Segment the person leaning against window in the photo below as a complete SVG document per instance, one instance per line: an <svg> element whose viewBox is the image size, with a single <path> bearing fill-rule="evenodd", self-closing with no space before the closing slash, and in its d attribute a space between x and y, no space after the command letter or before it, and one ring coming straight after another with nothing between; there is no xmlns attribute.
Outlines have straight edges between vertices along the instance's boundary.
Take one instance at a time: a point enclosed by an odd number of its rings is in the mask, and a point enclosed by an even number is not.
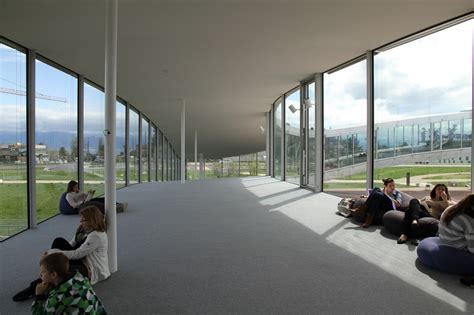
<svg viewBox="0 0 474 315"><path fill-rule="evenodd" d="M418 219L425 217L432 217L439 220L443 211L448 207L454 203L451 199L448 188L445 184L437 184L431 191L429 196L426 196L419 200L417 199L412 199L409 204L409 208L405 212L405 216L403 222L403 232L397 241L398 244L404 244L411 236L411 229L413 224L418 224Z"/></svg>
<svg viewBox="0 0 474 315"><path fill-rule="evenodd" d="M353 210L353 212L357 214L361 214L365 215L365 221L362 225L363 228L367 228L376 220L381 220L381 216L386 212L397 208L401 206L402 200L402 196L400 192L395 188L395 181L391 178L387 178L382 180L384 185L383 189L377 188L377 187L372 190L364 204Z"/></svg>

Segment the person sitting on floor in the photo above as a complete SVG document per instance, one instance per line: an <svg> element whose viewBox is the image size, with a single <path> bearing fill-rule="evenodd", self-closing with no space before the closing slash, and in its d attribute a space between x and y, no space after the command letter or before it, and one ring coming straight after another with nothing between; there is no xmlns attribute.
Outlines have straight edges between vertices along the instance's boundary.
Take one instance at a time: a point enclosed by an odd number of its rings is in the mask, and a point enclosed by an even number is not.
<svg viewBox="0 0 474 315"><path fill-rule="evenodd" d="M458 203L447 208L441 215L439 227L439 237L441 243L470 253L474 255L474 194L470 194ZM463 278L459 281L464 284L474 288L474 278Z"/></svg>
<svg viewBox="0 0 474 315"><path fill-rule="evenodd" d="M104 216L98 208L94 206L90 206L80 210L80 227L76 233L74 238L69 242L62 238L57 238L53 241L52 248L44 254L49 254L59 252L69 258L69 272L79 272L84 276L89 278L93 284L106 279L110 276L107 251L108 247L108 240L105 232L106 228ZM41 283L41 279L37 279L29 284L29 286L16 294L13 298L14 302L22 301L34 296L36 286Z"/></svg>
<svg viewBox="0 0 474 315"><path fill-rule="evenodd" d="M40 274L42 282L37 285L35 291L35 299L32 305L32 314L107 314L101 302L92 288L88 279L78 272L74 273L69 273L69 262L67 257L61 253L53 253L49 255L43 256L40 262Z"/></svg>
<svg viewBox="0 0 474 315"><path fill-rule="evenodd" d="M409 204L409 208L405 212L405 216L403 222L403 232L397 241L398 244L404 244L411 236L411 230L412 224L418 224L418 219L425 217L432 217L439 220L444 210L455 203L451 199L448 188L445 184L437 184L431 191L429 196L426 196L419 200L417 199L412 199Z"/></svg>
<svg viewBox="0 0 474 315"><path fill-rule="evenodd" d="M368 227L375 221L380 219L383 214L389 210L392 210L396 208L401 206L402 200L402 196L400 192L395 188L395 182L392 178L383 179L384 188L382 189L376 187L372 190L364 204L352 210L354 213L359 214L365 215L365 221L362 225L363 229Z"/></svg>
<svg viewBox="0 0 474 315"><path fill-rule="evenodd" d="M103 214L105 212L105 198L101 197L92 198L96 190L90 190L86 193L79 190L79 184L73 180L68 183L66 192L61 195L59 208L62 214L68 215L73 214L77 214L82 208L93 205L99 208ZM116 211L119 213L125 211L129 203L116 203Z"/></svg>

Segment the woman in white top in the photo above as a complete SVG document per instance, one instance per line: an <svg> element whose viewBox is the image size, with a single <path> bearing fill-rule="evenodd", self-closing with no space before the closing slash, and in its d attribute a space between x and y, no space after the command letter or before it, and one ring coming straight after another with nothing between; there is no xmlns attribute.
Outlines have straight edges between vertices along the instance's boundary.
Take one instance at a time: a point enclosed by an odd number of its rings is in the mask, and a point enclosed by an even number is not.
<svg viewBox="0 0 474 315"><path fill-rule="evenodd" d="M449 207L442 213L439 225L439 236L441 243L470 253L470 254L474 255L474 194L470 194L457 204ZM474 289L474 278L464 278L460 281L466 285L470 286Z"/></svg>
<svg viewBox="0 0 474 315"><path fill-rule="evenodd" d="M103 213L105 213L105 199L101 197L92 198L96 190L90 190L86 193L79 190L79 184L73 180L68 183L66 192L62 194L59 205L59 209L61 213L66 215L77 214L83 208L89 206L96 206ZM117 212L123 212L127 207L128 203L116 203L116 208Z"/></svg>
<svg viewBox="0 0 474 315"><path fill-rule="evenodd" d="M60 252L69 258L70 272L79 272L90 279L92 284L107 279L110 275L107 252L108 248L108 240L105 232L106 228L104 217L99 209L93 205L80 210L80 226L74 238L69 242L62 238L55 239L51 249L46 252L45 255L57 252ZM22 301L34 296L37 283L41 283L41 279L37 279L31 283L29 287L16 294L13 298L14 301Z"/></svg>

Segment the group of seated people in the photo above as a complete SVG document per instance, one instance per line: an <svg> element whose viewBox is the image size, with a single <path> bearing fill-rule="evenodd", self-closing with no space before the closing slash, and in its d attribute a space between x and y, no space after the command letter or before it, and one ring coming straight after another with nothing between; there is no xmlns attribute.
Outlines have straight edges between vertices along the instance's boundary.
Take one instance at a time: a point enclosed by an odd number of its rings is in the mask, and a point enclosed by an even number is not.
<svg viewBox="0 0 474 315"><path fill-rule="evenodd" d="M60 211L64 214L79 214L80 223L72 239L68 241L61 237L54 239L50 249L43 254L40 260L40 278L33 281L24 289L13 296L13 301L17 302L26 300L35 297L32 306L32 314L106 314L104 307L91 286L98 282L107 279L110 275L108 259L108 239L106 233L106 224L103 198L92 198L94 191L90 191L86 193L80 192L78 182L72 181L68 183L67 190L61 197L60 204ZM117 204L117 212L122 212L128 204Z"/></svg>
<svg viewBox="0 0 474 315"><path fill-rule="evenodd" d="M397 240L397 244L403 244L412 237L413 228L418 225L421 218L430 217L439 220L438 231L438 236L424 239L419 245L417 252L422 262L427 261L431 267L436 266L438 270L453 269L453 267L444 268L438 264L446 264L446 260L432 263L433 259L437 259L438 251L434 257L430 257L433 247L447 247L451 256L457 254L474 262L474 194L469 194L457 203L452 200L447 186L443 184L438 184L431 190L430 195L419 199L414 198L409 201L408 207L402 208L402 193L395 188L395 182L391 177L383 180L383 188L374 188L370 193L366 201L352 210L354 215L364 218L362 227L367 228L375 222L381 224L383 215L388 211L397 209L404 211L404 217L402 223L402 233ZM474 277L462 277L460 282L474 289ZM474 275L474 265L468 267L470 276Z"/></svg>

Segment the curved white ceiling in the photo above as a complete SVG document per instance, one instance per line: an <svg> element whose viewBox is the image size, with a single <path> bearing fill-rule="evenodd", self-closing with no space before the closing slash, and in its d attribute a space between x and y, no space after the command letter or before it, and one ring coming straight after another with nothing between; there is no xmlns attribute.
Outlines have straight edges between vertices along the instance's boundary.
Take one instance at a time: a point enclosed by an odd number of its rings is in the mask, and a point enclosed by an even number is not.
<svg viewBox="0 0 474 315"><path fill-rule="evenodd" d="M264 114L279 95L297 85L299 81L317 72L325 71L365 52L396 39L446 20L473 11L472 0L392 0L238 1L197 1L189 0L173 1L119 0L118 69L118 94L142 111L158 124L179 152L180 130L180 103L176 98L185 97L187 105L187 157L193 156L194 130L198 131L199 151L212 158L253 152L265 149L265 139L259 128L265 125ZM96 0L28 0L0 0L0 34L45 56L98 83L103 85L104 69L104 30L105 2Z"/></svg>

